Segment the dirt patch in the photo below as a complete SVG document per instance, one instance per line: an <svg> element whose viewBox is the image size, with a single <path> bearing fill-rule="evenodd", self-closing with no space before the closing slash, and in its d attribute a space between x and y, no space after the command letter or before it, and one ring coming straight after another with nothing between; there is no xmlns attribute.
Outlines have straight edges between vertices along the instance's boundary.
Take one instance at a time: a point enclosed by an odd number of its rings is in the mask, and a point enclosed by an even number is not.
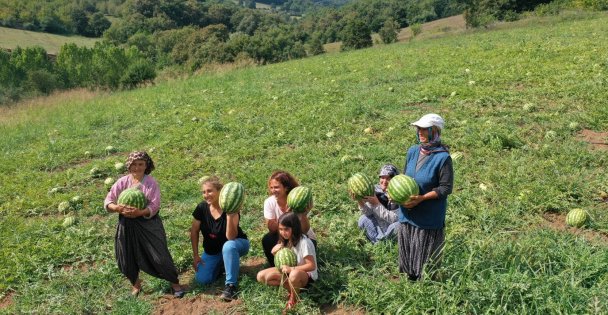
<svg viewBox="0 0 608 315"><path fill-rule="evenodd" d="M571 233L572 234L583 237L591 243L604 245L608 244L608 233L600 232L586 229L571 227L566 224L566 214L556 213L547 212L543 214L544 221L541 224L541 226L550 228L554 230Z"/></svg>
<svg viewBox="0 0 608 315"><path fill-rule="evenodd" d="M366 314L365 310L347 306L339 305L326 305L321 307L321 313L323 314L344 315L348 314L353 315L361 315Z"/></svg>
<svg viewBox="0 0 608 315"><path fill-rule="evenodd" d="M170 295L163 296L155 302L156 305L153 314L157 315L190 314L207 314L211 313L224 314L245 314L242 305L242 301L239 299L229 302L225 302L219 297L223 288L221 284L208 286L204 291L197 292L193 297L191 293L180 299L174 298ZM265 258L257 257L252 257L243 261L241 265L241 273L254 278L259 270L263 269L265 262ZM180 282L185 283L192 282L194 274L192 270L180 275Z"/></svg>
<svg viewBox="0 0 608 315"><path fill-rule="evenodd" d="M7 292L0 300L0 309L2 309L7 308L13 304L13 300L14 292L10 291L12 292Z"/></svg>
<svg viewBox="0 0 608 315"><path fill-rule="evenodd" d="M588 129L584 129L578 133L577 138L580 140L588 143L591 150L597 150L608 151L608 132L596 132Z"/></svg>

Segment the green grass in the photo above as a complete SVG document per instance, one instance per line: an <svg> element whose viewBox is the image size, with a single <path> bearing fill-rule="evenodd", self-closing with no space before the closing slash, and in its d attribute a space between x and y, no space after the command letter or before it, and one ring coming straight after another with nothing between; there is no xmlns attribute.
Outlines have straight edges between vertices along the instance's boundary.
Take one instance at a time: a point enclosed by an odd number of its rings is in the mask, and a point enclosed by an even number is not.
<svg viewBox="0 0 608 315"><path fill-rule="evenodd" d="M42 46L49 54L57 54L64 43L73 43L80 46L92 47L98 39L79 36L66 36L47 33L29 31L3 27L0 27L0 48L14 49L18 46L22 48L36 46Z"/></svg>
<svg viewBox="0 0 608 315"><path fill-rule="evenodd" d="M518 26L392 45L174 81L139 90L102 95L91 100L66 100L63 104L6 110L9 119L0 120L0 275L0 292L12 292L12 304L0 312L11 313L149 313L160 295L170 289L166 282L146 277L146 297L127 300L128 283L117 271L113 251L115 217L103 211L103 179L91 179L87 172L96 165L108 176L117 177L112 164L124 160L129 151L144 149L154 158L158 169L153 173L161 185L163 202L161 210L172 254L181 272L190 269L191 254L188 231L194 206L201 199L196 182L202 175L217 174L227 182L236 180L245 184L247 195L241 225L253 241L249 256L263 257L260 240L264 231L262 213L267 178L274 169L287 169L315 192L311 223L319 237L320 280L303 297L299 313L320 313L323 306L340 304L374 313L437 314L604 314L608 312L608 252L605 244L585 239L583 235L552 229L543 224L542 214L547 211L565 213L571 208L583 207L595 218L586 229L596 233L608 231L607 203L598 201L598 192L608 189L607 152L591 151L576 136L580 127L604 133L608 125L608 54L608 14L590 13L529 20ZM449 200L442 280L411 283L398 274L395 244L368 245L355 225L359 214L346 192L346 179L356 171L374 175L384 162L402 166L406 149L416 140L409 123L428 111L441 114L447 122L443 140L464 156L455 161L455 189ZM250 274L241 276L242 311L255 314L280 312L285 302L274 289L259 285ZM75 227L61 228L63 216L56 211L59 202L79 194L86 201ZM121 151L108 157L103 150L109 144ZM64 192L48 194L56 186L64 187ZM376 130L372 135L362 132L367 126ZM570 130L570 122L578 122L579 128ZM357 158L341 162L345 154Z"/></svg>

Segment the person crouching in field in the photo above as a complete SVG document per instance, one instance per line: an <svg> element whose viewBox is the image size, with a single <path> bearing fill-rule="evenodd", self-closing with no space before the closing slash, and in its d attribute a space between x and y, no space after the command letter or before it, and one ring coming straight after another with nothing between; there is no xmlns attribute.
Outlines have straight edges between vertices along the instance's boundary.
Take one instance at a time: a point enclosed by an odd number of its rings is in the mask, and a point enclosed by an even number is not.
<svg viewBox="0 0 608 315"><path fill-rule="evenodd" d="M269 232L262 237L262 246L269 266L274 267L274 255L270 252L277 243L279 239L278 226L278 218L282 215L291 211L287 205L287 197L290 191L299 185L296 179L289 173L284 171L279 170L272 173L268 181L268 188L270 195L264 202L264 214L265 222ZM301 228L302 232L307 235L309 239L313 242L316 250L317 247L316 236L313 230L310 226L308 215L310 208L303 213L297 215L302 225Z"/></svg>
<svg viewBox="0 0 608 315"><path fill-rule="evenodd" d="M386 190L391 179L400 173L395 166L391 164L387 164L381 167L379 175L379 182L375 187L375 195L364 197L358 200L351 194L351 198L358 202L358 206L362 213L358 221L358 225L360 229L364 230L366 237L374 244L384 239L394 239L399 223L397 210L399 205L389 200L387 195Z"/></svg>
<svg viewBox="0 0 608 315"><path fill-rule="evenodd" d="M297 263L295 267L286 266L282 266L280 271L275 267L268 268L260 271L257 275L257 281L272 286L277 286L281 285L286 288L289 294L286 309L292 309L298 301L298 296L300 289L317 280L318 278L316 253L315 248L312 242L306 235L302 233L300 220L298 216L292 212L283 214L279 219L278 223L279 243L272 248L273 255L283 248L287 248L291 249L296 253L297 259Z"/></svg>
<svg viewBox="0 0 608 315"><path fill-rule="evenodd" d="M139 271L141 270L155 277L164 279L170 282L175 297L180 298L185 294L178 280L178 274L171 255L168 249L165 231L161 219L158 214L160 206L160 191L159 186L155 179L149 175L154 169L154 163L146 152L131 152L125 164L129 174L120 178L111 188L104 201L104 207L109 212L117 212L119 216L115 238L115 253L119 269L129 280L132 285L132 295L136 296L140 293L142 286L142 281L139 277ZM116 203L120 194L124 190L134 187L142 191L147 199L147 205L144 209L140 209Z"/></svg>
<svg viewBox="0 0 608 315"><path fill-rule="evenodd" d="M399 254L399 271L407 274L410 280L419 280L427 263L432 262L433 268L439 267L445 238L444 233L447 204L447 197L452 191L454 174L451 158L447 147L442 144L440 137L444 124L443 118L436 114L427 114L412 124L416 129L417 138L419 143L410 147L407 152L404 173L414 179L419 187L419 195L411 196L409 200L403 203L399 210L398 248Z"/></svg>
<svg viewBox="0 0 608 315"><path fill-rule="evenodd" d="M239 226L240 212L227 214L222 209L219 204L219 195L223 186L217 177L210 177L202 182L201 187L203 196L205 200L198 204L192 215L193 219L190 234L193 253L193 267L196 273L195 280L201 284L208 284L216 280L224 268L226 273L225 287L221 295L222 300L231 301L237 297L238 278L240 269L240 258L248 253L250 246L247 236ZM199 231L203 238L203 254L199 257Z"/></svg>

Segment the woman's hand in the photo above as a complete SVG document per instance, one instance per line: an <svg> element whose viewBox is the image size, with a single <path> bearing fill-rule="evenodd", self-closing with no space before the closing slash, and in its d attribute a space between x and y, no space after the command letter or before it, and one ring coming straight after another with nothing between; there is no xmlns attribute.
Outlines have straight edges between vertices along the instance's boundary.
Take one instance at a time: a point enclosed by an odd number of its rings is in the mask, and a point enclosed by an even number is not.
<svg viewBox="0 0 608 315"><path fill-rule="evenodd" d="M288 265L283 265L281 268L281 270L283 273L288 274L292 271L293 267L287 266Z"/></svg>
<svg viewBox="0 0 608 315"><path fill-rule="evenodd" d="M200 256L197 255L193 257L193 267L196 273L197 271L198 273L198 266L200 262L201 266L205 265L204 264L204 262Z"/></svg>
<svg viewBox="0 0 608 315"><path fill-rule="evenodd" d="M363 201L368 202L372 205L375 206L379 204L380 203L376 195L371 195L373 196L367 196L362 199Z"/></svg>
<svg viewBox="0 0 608 315"><path fill-rule="evenodd" d="M143 216L145 212L144 211L144 210L129 206L121 206L123 207L121 213L124 216L128 218L135 218Z"/></svg>
<svg viewBox="0 0 608 315"><path fill-rule="evenodd" d="M273 255L277 252L284 247L283 244L279 244L281 243L277 244L272 248L271 252Z"/></svg>
<svg viewBox="0 0 608 315"><path fill-rule="evenodd" d="M403 204L402 205L406 208L410 209L413 208L423 201L424 201L424 195L412 195L409 200L408 200Z"/></svg>

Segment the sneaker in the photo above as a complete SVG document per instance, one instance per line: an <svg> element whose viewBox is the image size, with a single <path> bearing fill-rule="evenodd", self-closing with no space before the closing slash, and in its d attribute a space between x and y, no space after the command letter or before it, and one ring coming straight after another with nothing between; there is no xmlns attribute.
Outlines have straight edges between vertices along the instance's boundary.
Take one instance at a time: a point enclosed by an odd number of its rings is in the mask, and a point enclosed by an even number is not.
<svg viewBox="0 0 608 315"><path fill-rule="evenodd" d="M232 284L227 284L224 289L221 295L221 298L225 301L231 301L237 298L237 294L238 294L236 286Z"/></svg>

